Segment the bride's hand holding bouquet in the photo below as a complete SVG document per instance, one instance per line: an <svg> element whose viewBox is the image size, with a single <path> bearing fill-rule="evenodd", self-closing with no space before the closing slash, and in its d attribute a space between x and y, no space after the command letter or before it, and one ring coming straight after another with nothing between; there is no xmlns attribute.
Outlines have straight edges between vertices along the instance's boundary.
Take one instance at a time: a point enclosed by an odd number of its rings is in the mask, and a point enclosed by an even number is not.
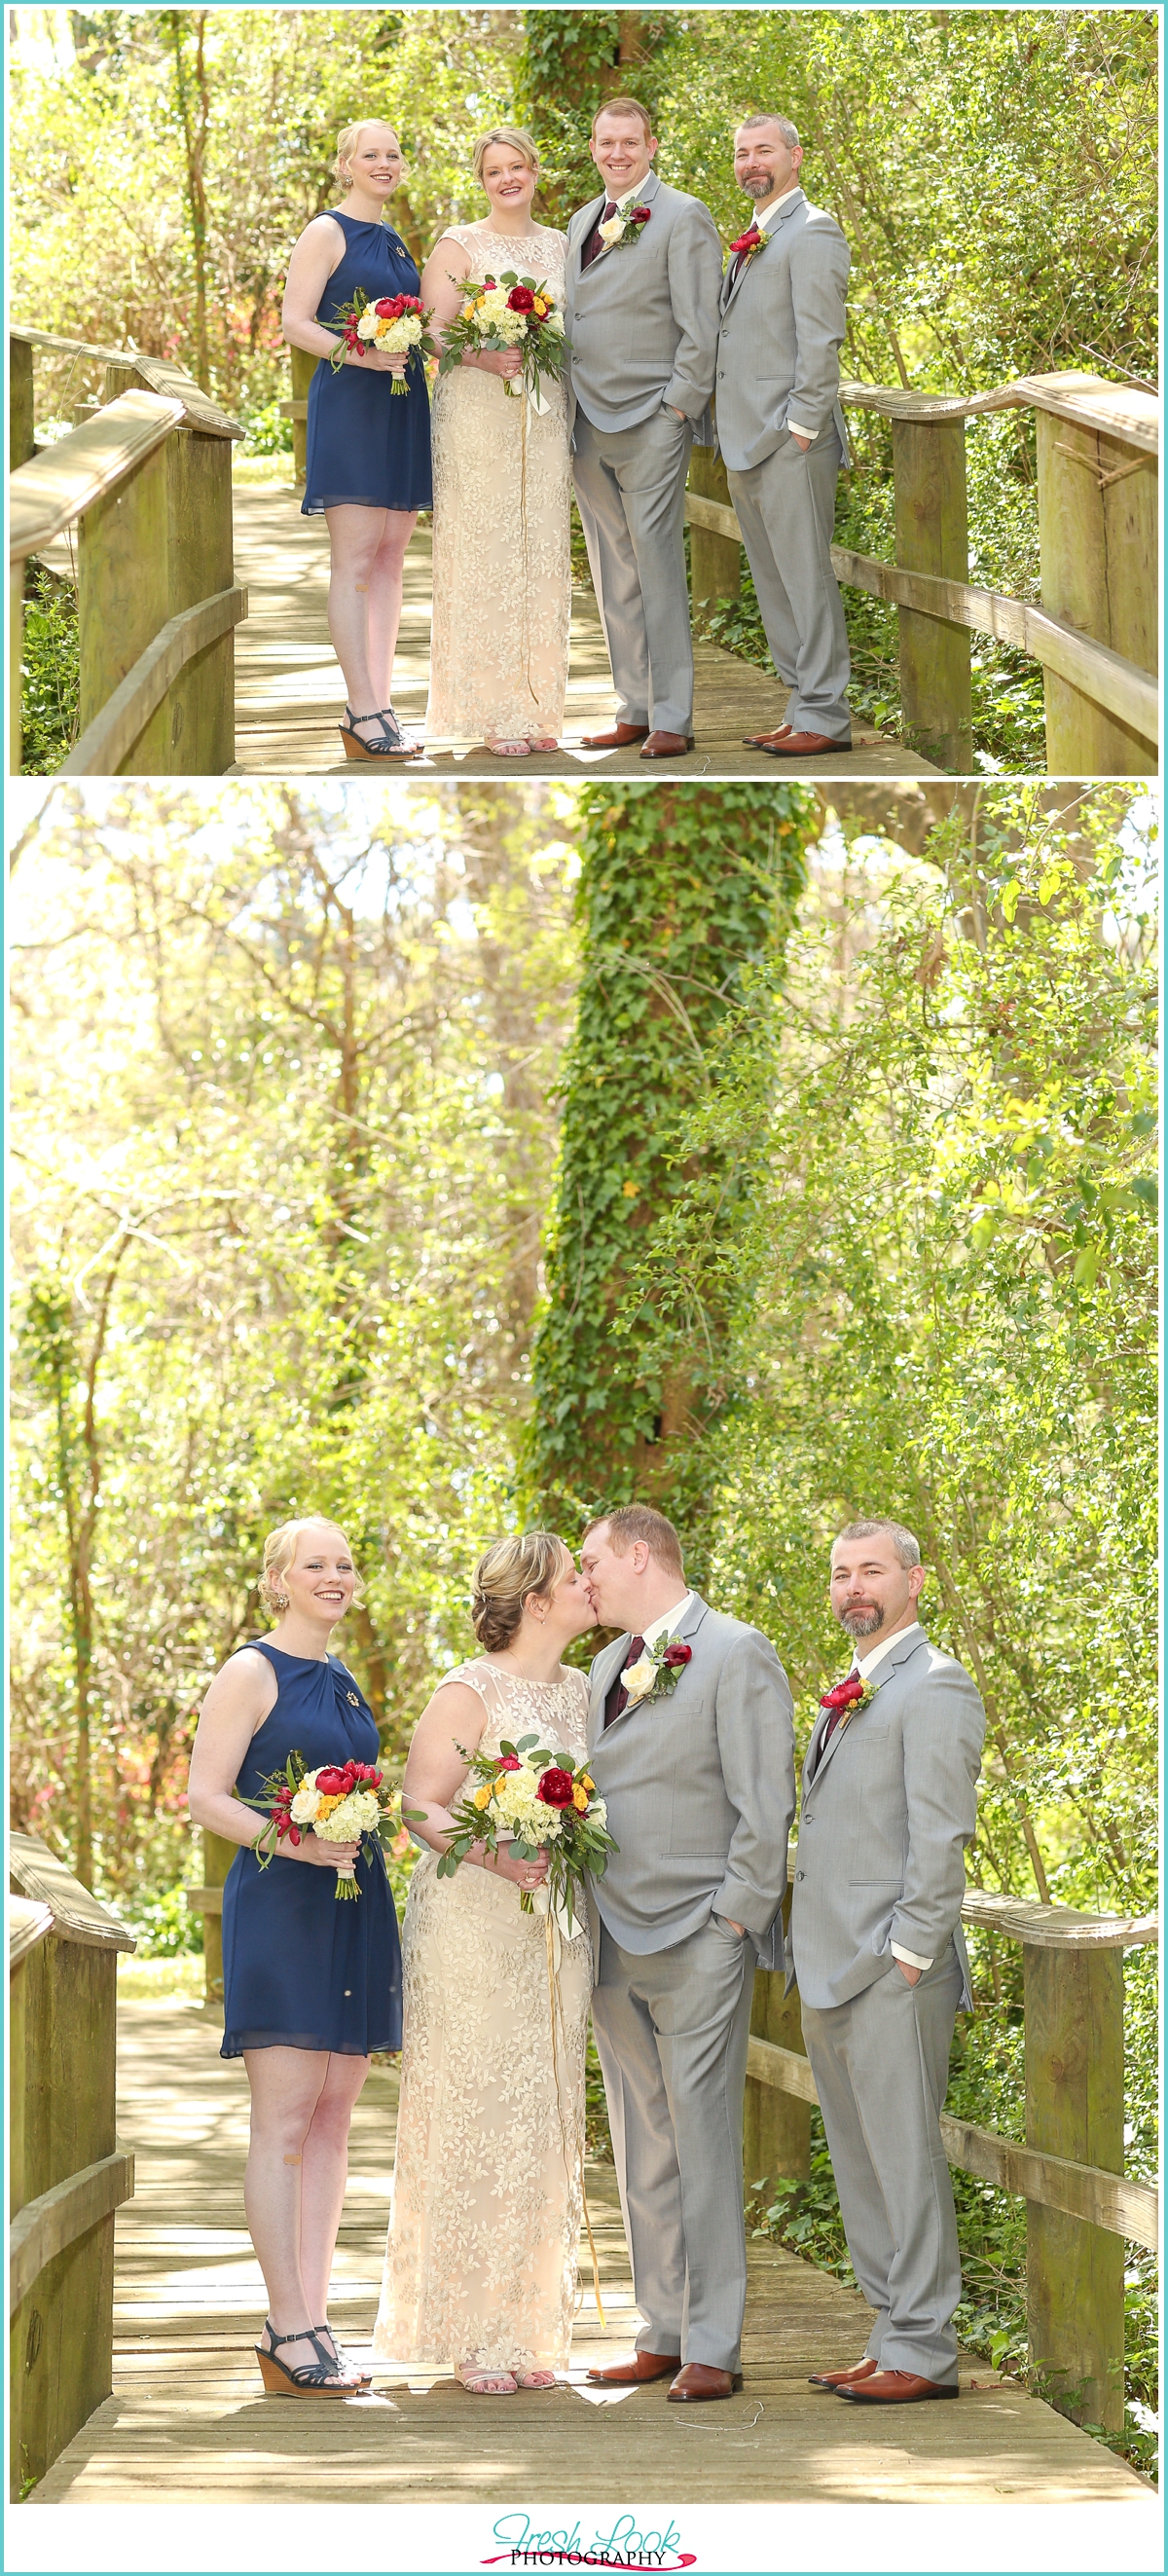
<svg viewBox="0 0 1168 2576"><path fill-rule="evenodd" d="M452 319L444 325L440 372L445 374L469 361L501 374L508 396L525 392L537 410L542 408L541 377L561 378L569 346L565 336L563 306L546 282L508 270L469 287Z"/></svg>

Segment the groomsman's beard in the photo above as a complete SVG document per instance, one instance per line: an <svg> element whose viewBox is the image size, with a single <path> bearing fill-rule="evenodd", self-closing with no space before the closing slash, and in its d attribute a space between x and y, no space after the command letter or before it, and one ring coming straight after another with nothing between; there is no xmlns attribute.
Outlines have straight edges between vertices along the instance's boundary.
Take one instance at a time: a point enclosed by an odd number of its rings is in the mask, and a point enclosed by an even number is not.
<svg viewBox="0 0 1168 2576"><path fill-rule="evenodd" d="M853 1640L865 1639L877 1634L884 1624L884 1610L877 1608L857 1608L850 1610L846 1609L838 1614L840 1623Z"/></svg>

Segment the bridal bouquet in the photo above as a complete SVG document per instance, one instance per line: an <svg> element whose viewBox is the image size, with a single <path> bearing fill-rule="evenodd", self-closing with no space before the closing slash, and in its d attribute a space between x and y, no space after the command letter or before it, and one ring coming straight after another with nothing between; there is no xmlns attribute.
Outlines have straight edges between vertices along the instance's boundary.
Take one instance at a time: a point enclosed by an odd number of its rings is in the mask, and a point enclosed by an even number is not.
<svg viewBox="0 0 1168 2576"><path fill-rule="evenodd" d="M469 1772L479 1783L450 1810L457 1831L438 1865L438 1875L452 1876L477 1841L496 1853L501 1844L512 1843L520 1858L529 1859L546 1850L550 1863L543 1888L520 1893L524 1912L563 1910L570 1924L582 1910L579 1900L588 1875L603 1876L610 1853L618 1848L606 1829L606 1807L585 1767L563 1752L543 1748L533 1733L513 1745L504 1741L498 1754L466 1754Z"/></svg>
<svg viewBox="0 0 1168 2576"><path fill-rule="evenodd" d="M384 1824L395 1820L396 1795L376 1768L350 1760L343 1765L307 1770L302 1754L293 1749L284 1768L262 1782L260 1796L242 1800L266 1814L270 1821L253 1846L261 1868L266 1867L285 1839L297 1847L306 1831L324 1842L348 1843L379 1835ZM353 1863L338 1863L335 1897L355 1900L360 1894Z"/></svg>
<svg viewBox="0 0 1168 2576"><path fill-rule="evenodd" d="M523 366L517 379L502 379L505 393L513 397L525 391L537 411L544 408L540 391L541 374L559 379L570 344L566 340L562 305L544 282L509 271L471 287L454 320L445 327L439 372L446 373L462 363L464 353L520 348Z"/></svg>
<svg viewBox="0 0 1168 2576"><path fill-rule="evenodd" d="M330 355L331 369L337 372L351 351L363 355L370 347L389 355L406 355L415 347L425 355L433 355L433 344L425 337L430 316L418 298L399 294L373 303L359 287L350 302L339 307L333 319L342 329L342 342ZM403 396L410 391L407 376L391 376L391 393Z"/></svg>

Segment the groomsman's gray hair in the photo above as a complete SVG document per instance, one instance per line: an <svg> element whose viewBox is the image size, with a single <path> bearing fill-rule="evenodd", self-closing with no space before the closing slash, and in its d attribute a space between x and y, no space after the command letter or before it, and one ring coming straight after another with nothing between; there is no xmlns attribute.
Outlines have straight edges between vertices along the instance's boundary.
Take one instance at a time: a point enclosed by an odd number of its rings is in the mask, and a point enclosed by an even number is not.
<svg viewBox="0 0 1168 2576"><path fill-rule="evenodd" d="M922 1560L919 1542L906 1526L891 1518L873 1518L854 1521L840 1531L834 1544L856 1541L885 1532L890 1536L899 1565L906 1570L919 1566Z"/></svg>
<svg viewBox="0 0 1168 2576"><path fill-rule="evenodd" d="M742 119L737 131L751 130L763 126L776 126L780 131L787 150L801 149L799 131L793 122L781 114L766 112L756 112Z"/></svg>

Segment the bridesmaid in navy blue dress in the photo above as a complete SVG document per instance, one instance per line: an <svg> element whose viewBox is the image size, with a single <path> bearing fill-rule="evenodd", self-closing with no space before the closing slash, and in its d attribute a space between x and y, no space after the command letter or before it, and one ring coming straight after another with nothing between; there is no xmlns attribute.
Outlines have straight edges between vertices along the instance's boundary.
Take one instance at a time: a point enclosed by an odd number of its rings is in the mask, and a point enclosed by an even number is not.
<svg viewBox="0 0 1168 2576"><path fill-rule="evenodd" d="M377 1723L350 1672L328 1649L331 1633L354 1599L357 1579L343 1532L324 1520L286 1523L266 1541L261 1590L278 1616L272 1635L241 1648L217 1674L204 1702L192 1754L189 1801L193 1821L241 1845L223 1890L224 2056L244 2058L252 2096L251 2140L245 2179L245 2210L269 2297L268 2321L257 2352L265 2387L277 2394L344 2396L369 2377L338 2348L327 2323L329 2275L344 2196L349 2122L374 2052L396 2051L401 2045L401 1963L396 1916L381 1847L331 1846L306 1832L296 1848L286 1841L264 1869L251 1849L267 1819L244 1801L297 1750L310 1770L351 1759L377 1763ZM356 1901L336 1899L337 1860L354 1859L360 1895Z"/></svg>
<svg viewBox="0 0 1168 2576"><path fill-rule="evenodd" d="M347 759L392 761L417 756L422 745L405 737L392 707L392 674L401 610L404 557L419 509L432 506L429 399L424 366L418 351L394 358L372 348L349 354L334 373L328 355L341 344L337 314L360 287L370 301L419 291L419 271L405 244L384 220L384 209L403 175L401 147L392 127L369 121L345 129L338 141L335 169L348 188L341 208L313 219L293 248L282 309L286 340L320 357L309 391L304 515L325 514L330 540L329 629L350 697L340 729ZM386 375L406 378L408 398L394 397Z"/></svg>

